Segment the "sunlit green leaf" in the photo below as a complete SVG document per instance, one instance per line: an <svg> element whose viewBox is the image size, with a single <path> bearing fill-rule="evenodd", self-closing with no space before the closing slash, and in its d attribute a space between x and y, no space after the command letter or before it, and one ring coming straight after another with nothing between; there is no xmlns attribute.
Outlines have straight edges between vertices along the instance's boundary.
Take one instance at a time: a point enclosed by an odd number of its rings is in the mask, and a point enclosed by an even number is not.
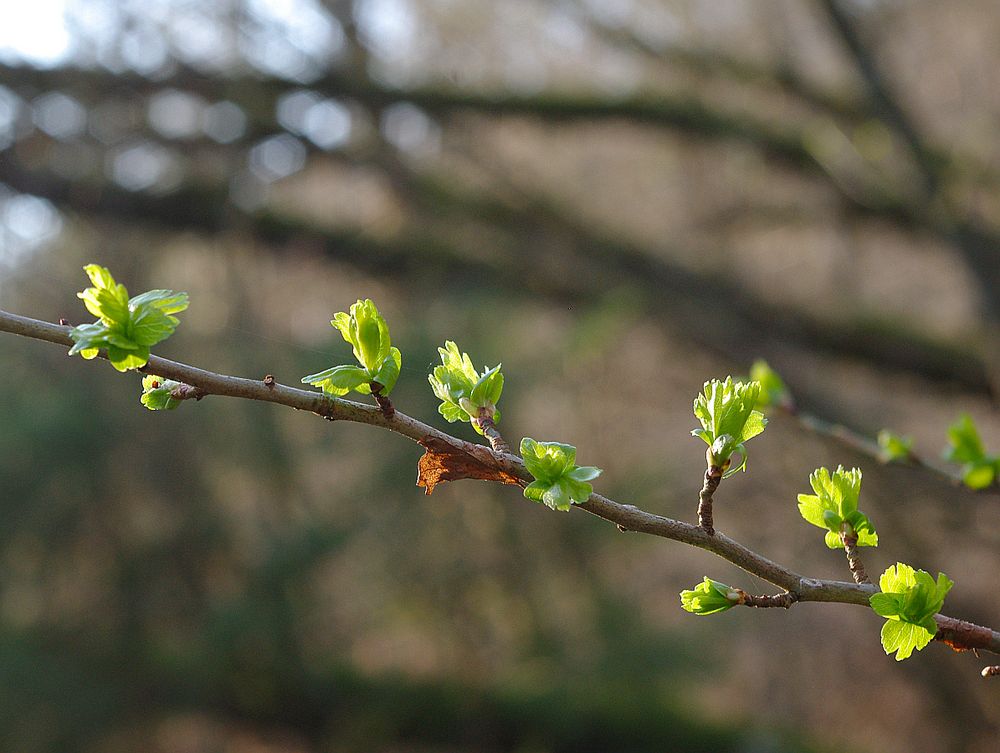
<svg viewBox="0 0 1000 753"><path fill-rule="evenodd" d="M895 661L901 661L909 658L914 650L922 650L933 638L933 633L918 625L889 619L884 623L881 632L881 639L883 647L887 655L896 652Z"/></svg>
<svg viewBox="0 0 1000 753"><path fill-rule="evenodd" d="M441 402L438 407L439 412L449 423L453 423L457 421L469 421L468 415L460 406L447 402Z"/></svg>
<svg viewBox="0 0 1000 753"><path fill-rule="evenodd" d="M709 446L713 463L721 467L728 465L732 455L738 451L742 456L742 462L731 473L746 467L747 452L743 443L763 432L768 420L755 408L762 388L758 382L740 382L728 377L725 381L713 380L705 383L703 392L695 399L693 407L695 416L701 424L701 428L693 429L692 435L699 437Z"/></svg>
<svg viewBox="0 0 1000 753"><path fill-rule="evenodd" d="M349 313L341 312L335 314L330 324L340 331L345 341L352 345L354 354L359 363L371 374L377 373L389 353L391 345L388 326L371 299L359 300L350 307Z"/></svg>
<svg viewBox="0 0 1000 753"><path fill-rule="evenodd" d="M171 314L186 310L188 303L187 294L166 290L152 290L129 299L126 288L115 281L108 269L91 263L84 268L94 286L78 294L89 311L99 318L98 322L76 326L69 334L74 341L70 354L79 354L86 358L94 358L103 348L113 367L120 371L143 367L148 361L150 347L164 340L172 334L180 321Z"/></svg>
<svg viewBox="0 0 1000 753"><path fill-rule="evenodd" d="M876 593L869 597L870 604L873 610L882 617L894 617L898 615L901 608L901 594L895 593Z"/></svg>
<svg viewBox="0 0 1000 753"><path fill-rule="evenodd" d="M868 517L857 509L863 472L857 468L847 471L840 465L832 474L824 467L819 468L810 475L810 483L815 494L798 494L798 508L801 515L808 523L826 530L825 543L831 550L843 547L842 534L852 533L857 536L857 546L878 546L877 534Z"/></svg>
<svg viewBox="0 0 1000 753"><path fill-rule="evenodd" d="M327 395L342 396L353 390L361 394L371 394L373 382L381 386L381 394L387 396L395 386L401 370L401 355L399 349L391 346L388 326L375 305L370 299L359 300L350 307L350 312L340 312L334 315L331 324L353 348L353 352L360 366L341 365L304 377L301 382L320 387Z"/></svg>
<svg viewBox="0 0 1000 753"><path fill-rule="evenodd" d="M481 374L476 370L468 354L461 352L456 343L447 340L444 348L438 348L442 364L434 368L428 379L435 396L443 402L438 411L451 421L460 420L472 423L478 434L484 433L478 421L483 411L495 424L499 423L500 414L496 406L502 392L504 380L500 365L484 370ZM455 409L444 409L444 404L451 405Z"/></svg>
<svg viewBox="0 0 1000 753"><path fill-rule="evenodd" d="M914 650L921 650L936 635L937 627L934 617L942 608L946 596L954 584L945 574L939 573L936 581L925 571L915 569L903 563L897 563L885 570L879 579L880 593L873 594L869 599L872 609L881 616L888 618L882 629L882 643L887 654L896 651L896 660L902 660L910 656Z"/></svg>
<svg viewBox="0 0 1000 753"><path fill-rule="evenodd" d="M369 381L369 374L364 368L350 365L342 365L311 375L302 378L302 382L308 384L319 387L326 393L336 396L347 394L351 390L356 389Z"/></svg>
<svg viewBox="0 0 1000 753"><path fill-rule="evenodd" d="M143 378L142 383L143 392L140 399L141 404L150 410L172 410L178 408L182 401L172 397L173 390L182 384L174 380L170 380L154 375L148 375Z"/></svg>
<svg viewBox="0 0 1000 753"><path fill-rule="evenodd" d="M401 355L398 348L392 347L386 357L383 361L381 367L371 380L382 386L381 392L384 394L390 393L397 381L401 370Z"/></svg>

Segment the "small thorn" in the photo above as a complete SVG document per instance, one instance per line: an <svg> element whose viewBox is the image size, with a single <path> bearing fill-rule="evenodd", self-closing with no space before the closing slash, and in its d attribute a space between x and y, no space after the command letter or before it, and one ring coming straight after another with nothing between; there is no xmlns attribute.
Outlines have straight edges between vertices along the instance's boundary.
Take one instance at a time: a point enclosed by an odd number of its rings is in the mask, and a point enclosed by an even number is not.
<svg viewBox="0 0 1000 753"><path fill-rule="evenodd" d="M59 320L59 324L63 326L69 326L69 323L70 324L68 320L64 318L60 318Z"/></svg>

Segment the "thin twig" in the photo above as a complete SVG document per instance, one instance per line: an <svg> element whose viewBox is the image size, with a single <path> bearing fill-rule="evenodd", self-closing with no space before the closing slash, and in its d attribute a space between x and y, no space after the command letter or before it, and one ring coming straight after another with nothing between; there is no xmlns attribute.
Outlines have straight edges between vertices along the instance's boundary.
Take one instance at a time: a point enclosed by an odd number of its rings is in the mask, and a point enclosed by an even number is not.
<svg viewBox="0 0 1000 753"><path fill-rule="evenodd" d="M279 404L313 413L329 420L347 420L387 429L419 443L433 438L467 454L492 469L499 469L527 482L533 479L517 456L495 454L484 446L461 440L398 411L389 419L378 408L261 380L224 375L151 355L147 367L152 372L203 390L205 394L242 398ZM784 589L795 602L833 602L868 606L869 598L876 590L872 585L809 578L783 567L719 532L710 534L702 527L646 512L632 505L622 504L595 493L577 507L626 529L680 542L709 551L750 573ZM978 649L1000 654L1000 632L942 615L935 615L939 630L936 638L958 649ZM0 311L0 331L71 347L69 328Z"/></svg>
<svg viewBox="0 0 1000 753"><path fill-rule="evenodd" d="M888 461L884 453L875 440L861 433L840 424L832 423L809 413L798 411L794 405L778 405L785 413L794 417L802 427L818 435L831 438L859 453L870 457L883 464L895 461ZM904 464L921 468L936 474L956 485L963 485L963 478L961 473L929 460L911 451Z"/></svg>
<svg viewBox="0 0 1000 753"><path fill-rule="evenodd" d="M482 408L478 417L472 421L482 430L483 434L489 442L491 447L495 452L503 454L512 454L508 444L502 436L497 428L490 411L488 408Z"/></svg>
<svg viewBox="0 0 1000 753"><path fill-rule="evenodd" d="M710 464L705 473L703 486L699 494L698 516L700 525L709 536L715 535L713 515L713 496L721 481L723 474L722 469Z"/></svg>
<svg viewBox="0 0 1000 753"><path fill-rule="evenodd" d="M856 533L848 535L841 534L841 540L844 547L848 562L849 568L856 583L860 584L867 583L872 583L860 558L857 547L858 537Z"/></svg>

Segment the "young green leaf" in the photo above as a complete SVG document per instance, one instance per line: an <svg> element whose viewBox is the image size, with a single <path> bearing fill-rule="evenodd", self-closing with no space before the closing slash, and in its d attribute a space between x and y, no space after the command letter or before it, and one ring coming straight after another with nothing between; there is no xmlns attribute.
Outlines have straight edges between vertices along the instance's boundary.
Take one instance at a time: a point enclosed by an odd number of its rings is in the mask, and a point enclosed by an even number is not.
<svg viewBox="0 0 1000 753"><path fill-rule="evenodd" d="M928 572L917 570L903 563L897 563L883 572L879 582L881 593L872 594L869 599L873 611L888 619L881 631L882 645L887 654L895 652L897 662L908 658L914 650L922 650L938 631L934 616L943 606L945 597L954 584L945 574L939 573L936 582Z"/></svg>
<svg viewBox="0 0 1000 753"><path fill-rule="evenodd" d="M301 382L319 387L327 394L341 396L353 390L361 394L371 394L374 384L379 386L381 395L387 396L396 384L401 368L401 355L399 350L392 346L387 324L370 299L359 300L350 307L350 313L340 312L334 315L331 324L353 348L353 352L360 366L340 365L302 378Z"/></svg>
<svg viewBox="0 0 1000 753"><path fill-rule="evenodd" d="M500 413L496 407L502 392L504 380L500 364L481 373L477 372L468 354L461 352L456 343L447 340L444 348L437 348L443 364L434 368L428 379L434 393L441 402L438 408L440 414L449 422L462 421L471 423L479 435L484 433L479 421L485 416L495 424L500 421Z"/></svg>
<svg viewBox="0 0 1000 753"><path fill-rule="evenodd" d="M912 451L913 441L912 437L905 437L898 435L887 429L881 429L877 436L877 443L881 451L881 455L883 462L904 462L910 460L912 456Z"/></svg>
<svg viewBox="0 0 1000 753"><path fill-rule="evenodd" d="M554 442L539 442L527 437L521 440L520 451L526 468L535 480L524 489L524 496L532 501L541 502L555 510L568 511L572 504L580 504L586 501L593 492L590 482L600 475L601 470L595 467L575 465L576 448L571 445Z"/></svg>
<svg viewBox="0 0 1000 753"><path fill-rule="evenodd" d="M140 401L146 408L153 411L160 410L172 410L178 408L182 401L173 397L172 393L175 388L182 386L182 383L153 375L148 375L143 378L142 383L143 392Z"/></svg>
<svg viewBox="0 0 1000 753"><path fill-rule="evenodd" d="M758 359L751 366L749 373L750 381L757 381L761 386L755 408L761 409L777 405L782 406L787 406L791 404L791 395L780 375L772 369L764 359Z"/></svg>
<svg viewBox="0 0 1000 753"><path fill-rule="evenodd" d="M84 268L93 285L78 294L88 311L99 318L97 322L77 326L68 333L74 342L69 355L79 354L86 359L95 358L101 349L105 349L112 366L120 371L143 367L148 362L150 347L168 338L180 322L174 315L188 308L188 294L165 290L151 290L129 299L125 286L117 283L108 269L91 263Z"/></svg>
<svg viewBox="0 0 1000 753"><path fill-rule="evenodd" d="M739 592L726 584L715 581L705 577L702 583L698 585L692 590L685 590L680 593L681 606L685 610L698 615L709 615L724 611L738 604L740 600Z"/></svg>
<svg viewBox="0 0 1000 753"><path fill-rule="evenodd" d="M1000 457L986 453L974 422L969 414L962 414L956 422L948 429L949 446L944 451L944 458L949 461L962 464L963 482L972 489L984 489L994 484L1000 471Z"/></svg>
<svg viewBox="0 0 1000 753"><path fill-rule="evenodd" d="M862 477L862 472L857 467L848 472L840 465L832 474L823 466L810 475L809 479L815 495L799 494L797 498L800 514L810 524L826 530L825 543L830 549L838 549L844 545L843 536L857 536L857 546L878 546L877 533L867 516L857 509Z"/></svg>
<svg viewBox="0 0 1000 753"><path fill-rule="evenodd" d="M731 376L724 381L714 380L705 383L703 393L696 397L693 408L695 416L703 428L692 430L692 435L699 437L710 447L707 454L710 465L728 469L733 453L739 453L742 458L740 465L726 473L726 477L746 468L747 460L746 442L761 433L768 422L760 411L755 410L761 391L761 384L755 381L747 382L733 381Z"/></svg>

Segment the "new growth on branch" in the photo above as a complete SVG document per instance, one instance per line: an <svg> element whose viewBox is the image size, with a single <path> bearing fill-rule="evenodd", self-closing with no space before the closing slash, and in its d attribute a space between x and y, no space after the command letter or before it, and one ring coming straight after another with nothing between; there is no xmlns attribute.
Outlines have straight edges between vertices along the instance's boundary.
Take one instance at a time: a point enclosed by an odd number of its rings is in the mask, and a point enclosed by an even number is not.
<svg viewBox="0 0 1000 753"><path fill-rule="evenodd" d="M0 312L0 330L71 346L69 353L89 359L102 355L119 371L143 370L141 404L151 410L175 410L183 401L215 394L264 400L309 410L328 419L359 421L398 432L420 443L426 451L418 464L418 482L429 494L437 483L469 477L521 486L525 498L565 512L575 506L617 524L621 530L640 531L703 548L784 589L779 595L753 595L709 578L679 595L682 608L697 615L711 615L739 606L788 608L799 601L832 601L866 605L886 620L880 633L884 651L902 661L935 639L957 650L985 650L1000 654L1000 632L939 614L953 582L941 572L936 578L899 561L880 575L878 590L872 585L859 556L859 548L880 544L873 523L858 507L862 470L817 468L808 478L813 494L798 494L798 510L805 521L825 531L824 542L829 549L843 549L854 583L805 578L774 563L714 529L713 498L723 480L748 467L746 443L766 430L765 409L777 407L794 413L794 404L781 378L763 362L755 363L748 380L709 380L694 401L694 414L701 426L691 432L706 443L706 469L699 499L697 526L645 512L594 493L591 483L601 474L600 468L576 465L576 447L560 442L541 442L525 436L519 444L521 458L513 455L497 427L504 379L500 365L478 371L469 356L450 340L439 351L442 362L427 378L447 422L465 422L488 441L489 448L461 440L398 412L388 398L400 375L402 354L391 342L388 325L371 299L358 300L348 311L335 314L331 324L352 347L357 364L341 364L301 378L322 392L310 393L277 384L270 375L259 381L216 374L150 355L150 347L168 338L180 323L175 315L188 307L187 294L155 289L131 298L106 268L91 264L84 268L93 286L78 294L97 321L71 329ZM1000 459L985 452L971 418L965 416L949 430L950 459L963 464L964 481L975 489L996 483ZM911 443L889 434L881 443L899 460L912 459ZM342 399L350 391L373 396L375 409ZM989 666L982 676L997 675Z"/></svg>

